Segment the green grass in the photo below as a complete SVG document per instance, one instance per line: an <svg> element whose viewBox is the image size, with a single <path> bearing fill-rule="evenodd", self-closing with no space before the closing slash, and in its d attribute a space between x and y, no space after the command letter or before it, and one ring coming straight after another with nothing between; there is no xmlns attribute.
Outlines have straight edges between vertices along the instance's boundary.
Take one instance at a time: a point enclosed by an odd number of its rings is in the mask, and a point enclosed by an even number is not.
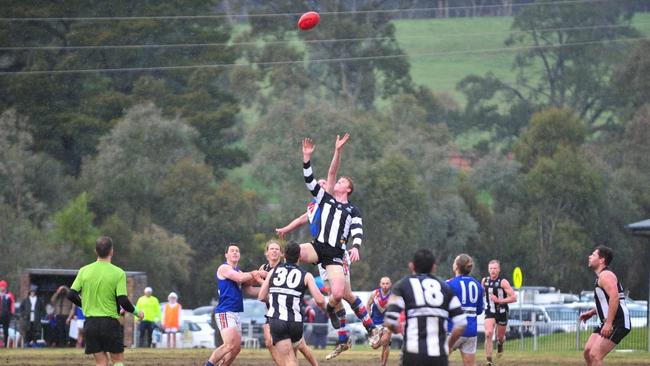
<svg viewBox="0 0 650 366"><path fill-rule="evenodd" d="M415 82L430 87L433 91L448 93L462 101L455 85L468 74L483 75L490 71L502 80L510 82L515 81L516 75L512 68L515 52L506 50L496 52L479 50L504 49L504 41L508 38L512 21L512 17L482 17L474 18L399 20L395 21L397 42L408 55L411 65L411 76ZM633 25L643 34L650 35L650 13L641 13L634 16ZM422 54L433 54L435 55L417 56Z"/></svg>

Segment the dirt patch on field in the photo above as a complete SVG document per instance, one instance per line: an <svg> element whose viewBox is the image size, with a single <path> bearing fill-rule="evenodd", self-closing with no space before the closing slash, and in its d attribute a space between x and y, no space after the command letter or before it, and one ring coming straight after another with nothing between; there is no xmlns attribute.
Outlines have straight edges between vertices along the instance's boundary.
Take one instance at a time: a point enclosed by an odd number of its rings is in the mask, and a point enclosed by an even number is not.
<svg viewBox="0 0 650 366"><path fill-rule="evenodd" d="M93 357L84 355L82 350L76 349L25 349L23 350L0 350L0 366L11 366L26 365L33 366L48 365L89 366L94 365ZM129 366L176 366L180 365L195 366L203 366L211 351L204 349L180 350L149 349L145 350L137 349L130 349L125 352L125 364ZM584 365L581 352L573 352L557 354L551 353L538 353L512 352L496 362L496 366L545 366L549 365L566 366L575 366ZM333 366L362 366L379 365L379 351L353 349L343 354L337 359L330 361L323 361L328 351L314 351L320 365ZM626 366L646 366L650 365L648 352L614 353L606 359L607 364ZM243 350L233 365L246 366L258 366L273 365L267 350ZM389 365L399 365L399 352L393 351L390 358ZM452 355L450 366L462 366L457 352ZM300 356L299 360L301 365L309 364ZM477 364L482 365L483 358L479 356Z"/></svg>

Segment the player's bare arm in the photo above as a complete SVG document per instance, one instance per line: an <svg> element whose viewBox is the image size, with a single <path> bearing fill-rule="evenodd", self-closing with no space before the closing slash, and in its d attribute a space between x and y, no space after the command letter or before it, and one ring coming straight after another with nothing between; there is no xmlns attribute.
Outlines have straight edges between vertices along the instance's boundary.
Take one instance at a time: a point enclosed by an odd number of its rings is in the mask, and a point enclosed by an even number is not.
<svg viewBox="0 0 650 366"><path fill-rule="evenodd" d="M372 291L369 296L366 305L366 310L367 308L369 312L374 301L376 295L375 291Z"/></svg>
<svg viewBox="0 0 650 366"><path fill-rule="evenodd" d="M334 187L337 180L337 176L338 170L340 163L340 154L344 145L349 140L349 135L347 132L342 138L338 135L336 136L336 140L334 152L333 156L328 173L327 182L325 189L329 193L333 192Z"/></svg>
<svg viewBox="0 0 650 366"><path fill-rule="evenodd" d="M509 283L506 279L502 279L501 282L501 286L504 290L506 294L506 297L502 299L498 299L495 295L491 295L492 300L496 303L499 304L506 304L516 302L517 298L517 296L513 289Z"/></svg>
<svg viewBox="0 0 650 366"><path fill-rule="evenodd" d="M579 320L584 322L596 315L596 309L594 308L591 309L579 315Z"/></svg>
<svg viewBox="0 0 650 366"><path fill-rule="evenodd" d="M236 271L229 265L224 264L219 267L218 271L218 275L224 278L229 279L239 284L242 284L246 282L250 281L254 279L254 274L258 272L257 270L249 272L242 272Z"/></svg>
<svg viewBox="0 0 650 366"><path fill-rule="evenodd" d="M308 222L308 217L307 213L305 213L300 216L296 218L290 223L287 225L281 228L277 228L275 229L278 236L282 239L284 239L285 235L304 225Z"/></svg>
<svg viewBox="0 0 650 366"><path fill-rule="evenodd" d="M322 310L326 311L326 304L325 299L322 294L320 290L316 284L313 276L311 273L307 273L304 280L306 285L310 292L315 302Z"/></svg>
<svg viewBox="0 0 650 366"><path fill-rule="evenodd" d="M618 310L619 302L619 298L616 275L611 271L604 271L600 273L598 280L599 286L602 287L609 297L608 304L608 310L605 321L601 329L600 334L604 337L609 337L613 330L613 321Z"/></svg>

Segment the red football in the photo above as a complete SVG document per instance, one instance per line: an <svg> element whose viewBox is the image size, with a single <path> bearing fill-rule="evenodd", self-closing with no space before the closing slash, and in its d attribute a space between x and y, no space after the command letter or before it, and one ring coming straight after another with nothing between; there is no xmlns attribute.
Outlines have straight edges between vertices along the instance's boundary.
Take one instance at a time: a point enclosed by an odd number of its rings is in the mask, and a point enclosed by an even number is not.
<svg viewBox="0 0 650 366"><path fill-rule="evenodd" d="M298 27L303 30L308 30L314 27L319 23L320 17L318 13L313 11L311 11L302 15L298 21Z"/></svg>

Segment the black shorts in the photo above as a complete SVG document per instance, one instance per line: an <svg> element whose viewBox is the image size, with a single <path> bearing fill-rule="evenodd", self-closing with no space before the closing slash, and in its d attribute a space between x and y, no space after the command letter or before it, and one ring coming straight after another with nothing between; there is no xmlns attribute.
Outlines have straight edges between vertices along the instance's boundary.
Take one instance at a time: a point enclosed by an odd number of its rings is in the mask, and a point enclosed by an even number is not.
<svg viewBox="0 0 650 366"><path fill-rule="evenodd" d="M120 324L117 319L109 317L87 317L84 323L84 331L85 353L90 354L105 352L118 354L124 352L123 332Z"/></svg>
<svg viewBox="0 0 650 366"><path fill-rule="evenodd" d="M328 265L339 265L343 266L344 262L345 250L341 248L333 247L328 244L324 244L315 240L311 243L316 252L318 257L317 263L322 265L324 269Z"/></svg>
<svg viewBox="0 0 650 366"><path fill-rule="evenodd" d="M615 324L613 326L613 330L608 339L617 344L630 332L630 329L626 329L623 325ZM593 333L600 333L601 329L602 329L602 325L595 328L594 329Z"/></svg>
<svg viewBox="0 0 650 366"><path fill-rule="evenodd" d="M281 320L274 318L269 319L270 328L270 332L272 337L273 345L275 345L279 342L286 339L290 339L292 343L298 342L302 339L303 333L303 322L290 322Z"/></svg>
<svg viewBox="0 0 650 366"><path fill-rule="evenodd" d="M506 312L500 312L494 313L487 311L485 313L485 318L494 318L497 325L506 326L508 322L508 310L504 311Z"/></svg>
<svg viewBox="0 0 650 366"><path fill-rule="evenodd" d="M405 366L410 366L414 365L421 366L448 366L448 358L446 355L444 356L433 357L425 355L403 352L402 353L400 359L400 365Z"/></svg>

